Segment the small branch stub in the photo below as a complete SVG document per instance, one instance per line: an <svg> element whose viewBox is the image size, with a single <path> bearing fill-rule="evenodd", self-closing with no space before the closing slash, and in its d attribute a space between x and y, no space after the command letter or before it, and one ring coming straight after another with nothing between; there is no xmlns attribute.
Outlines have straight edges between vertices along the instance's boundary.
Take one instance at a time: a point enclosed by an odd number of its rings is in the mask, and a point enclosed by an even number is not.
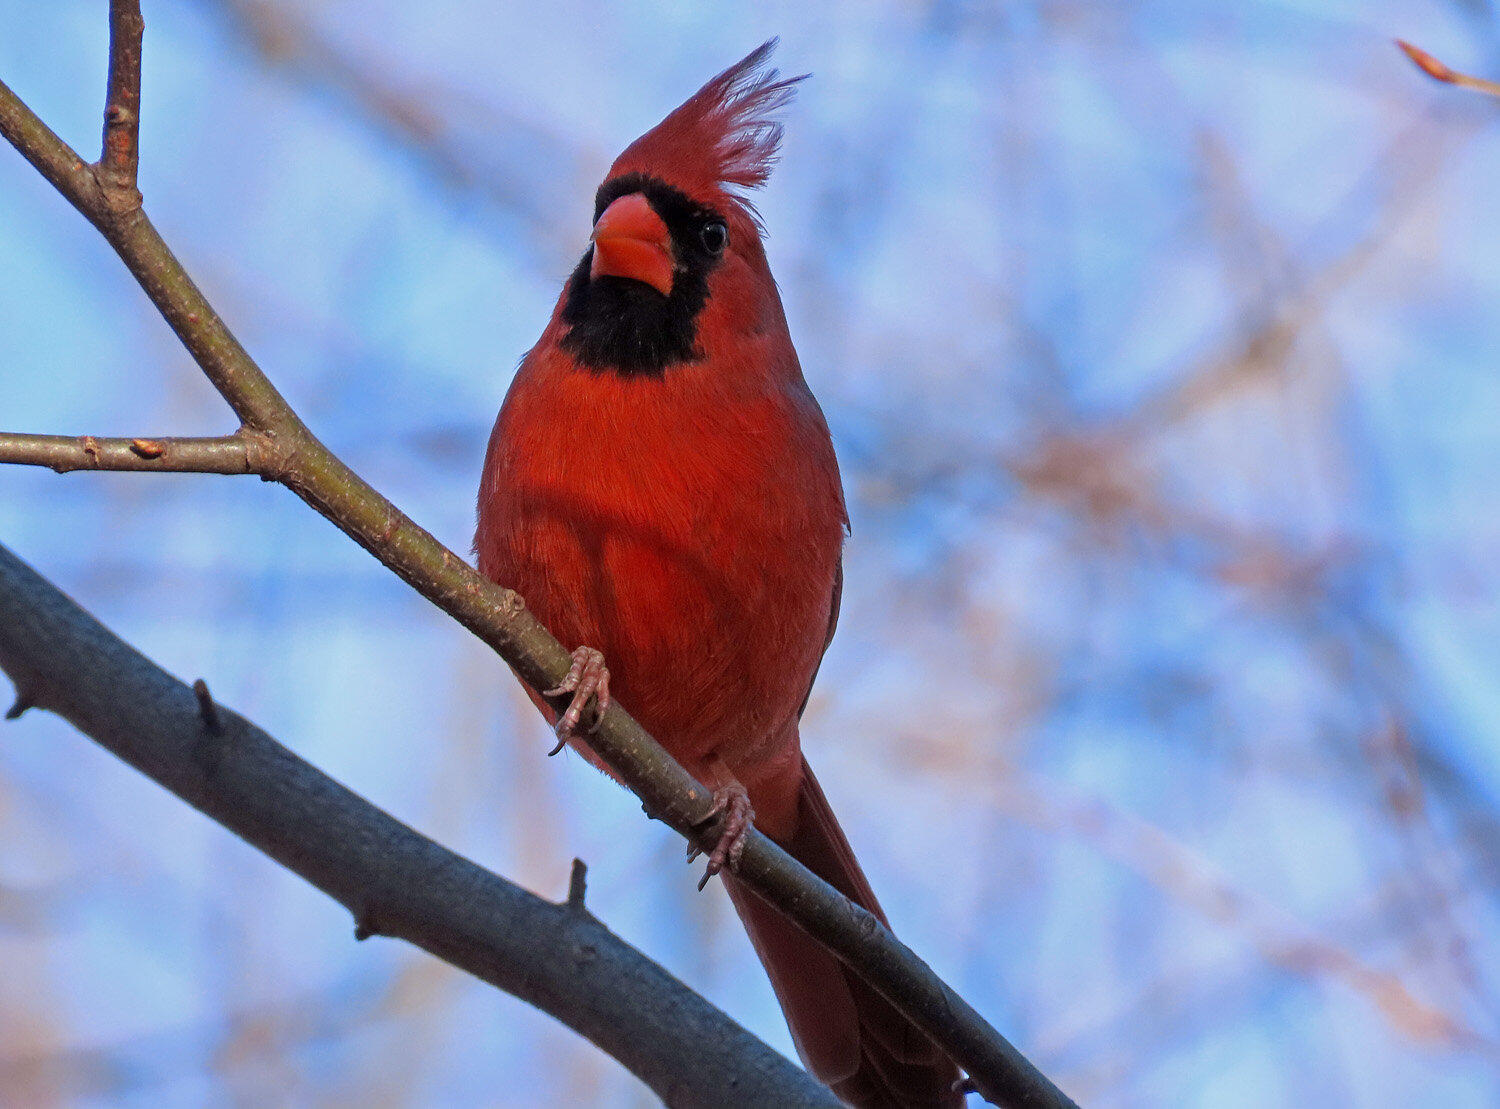
<svg viewBox="0 0 1500 1109"><path fill-rule="evenodd" d="M4 718L8 721L19 719L26 711L35 706L34 701L23 691L18 689L13 703L5 713Z"/></svg>
<svg viewBox="0 0 1500 1109"><path fill-rule="evenodd" d="M379 934L373 911L367 908L356 913L354 937L357 942L363 942Z"/></svg>
<svg viewBox="0 0 1500 1109"><path fill-rule="evenodd" d="M205 731L213 735L223 734L222 719L204 679L199 678L194 681L192 688L197 700L199 716Z"/></svg>
<svg viewBox="0 0 1500 1109"><path fill-rule="evenodd" d="M572 865L566 904L569 909L578 912L586 912L585 905L587 866L582 859L574 858Z"/></svg>

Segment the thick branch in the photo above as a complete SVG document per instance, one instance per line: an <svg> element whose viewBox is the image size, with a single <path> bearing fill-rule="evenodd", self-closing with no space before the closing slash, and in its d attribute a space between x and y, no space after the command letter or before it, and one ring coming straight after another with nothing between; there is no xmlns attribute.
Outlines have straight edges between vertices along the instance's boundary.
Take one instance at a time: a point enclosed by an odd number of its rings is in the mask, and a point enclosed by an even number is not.
<svg viewBox="0 0 1500 1109"><path fill-rule="evenodd" d="M273 462L273 440L261 433L242 430L230 436L205 438L118 438L10 433L0 432L0 462L48 467L59 473L81 470L189 472L235 475L254 474L276 468Z"/></svg>
<svg viewBox="0 0 1500 1109"><path fill-rule="evenodd" d="M833 1109L837 1104L827 1090L604 927L582 907L582 877L575 872L569 900L552 905L416 833L301 760L251 723L171 676L117 637L0 545L0 666L17 686L17 705L54 710L107 749L344 905L354 916L359 934L402 938L550 1013L617 1059L671 1105L711 1109L781 1106Z"/></svg>
<svg viewBox="0 0 1500 1109"><path fill-rule="evenodd" d="M266 433L276 444L276 464L260 471L288 487L422 594L498 652L524 681L539 691L557 686L570 665L570 655L525 608L521 597L484 579L386 500L315 438L213 310L140 209L119 220L90 213L99 183L54 170L70 151L7 89L0 85L0 132L22 136L16 147L99 228L209 378L248 428ZM995 1104L1060 1109L1073 1104L890 932L758 832L751 832L742 858L742 875L748 885L847 963L938 1043L971 1077L980 1094ZM718 831L711 795L616 703L590 738L590 746L641 799L646 811L707 848L713 846Z"/></svg>

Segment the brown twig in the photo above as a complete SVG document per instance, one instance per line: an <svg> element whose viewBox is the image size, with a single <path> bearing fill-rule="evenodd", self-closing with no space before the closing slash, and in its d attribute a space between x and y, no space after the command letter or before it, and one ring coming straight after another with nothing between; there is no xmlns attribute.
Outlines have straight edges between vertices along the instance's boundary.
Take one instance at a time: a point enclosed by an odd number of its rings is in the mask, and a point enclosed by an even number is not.
<svg viewBox="0 0 1500 1109"><path fill-rule="evenodd" d="M558 686L571 664L570 655L527 610L518 594L489 582L402 513L319 442L229 330L138 206L121 219L104 196L98 166L87 166L7 87L0 83L0 132L99 229L248 431L262 433L275 444L270 465L256 472L283 484L428 599L493 648L536 691ZM745 882L855 970L968 1071L981 1095L995 1104L1060 1109L1074 1104L884 927L753 829L747 840L739 873ZM647 811L690 839L711 847L718 835L711 793L690 775L616 703L591 734L590 746L640 799ZM112 75L117 61L130 84L130 36L138 33L139 3L112 0L111 29L123 38L111 47Z"/></svg>
<svg viewBox="0 0 1500 1109"><path fill-rule="evenodd" d="M229 436L201 438L120 438L9 433L0 433L0 463L45 466L59 473L84 470L155 472L188 472L231 475L258 474L276 471L275 441L268 435L243 429Z"/></svg>
<svg viewBox="0 0 1500 1109"><path fill-rule="evenodd" d="M141 201L137 181L142 52L144 25L138 0L111 0L109 17L110 33L109 67L101 154L98 165L106 197L120 213L139 208Z"/></svg>
<svg viewBox="0 0 1500 1109"><path fill-rule="evenodd" d="M1492 96L1500 97L1500 83L1475 77L1453 69L1425 51L1398 38L1395 43L1419 69L1437 81L1471 89Z"/></svg>

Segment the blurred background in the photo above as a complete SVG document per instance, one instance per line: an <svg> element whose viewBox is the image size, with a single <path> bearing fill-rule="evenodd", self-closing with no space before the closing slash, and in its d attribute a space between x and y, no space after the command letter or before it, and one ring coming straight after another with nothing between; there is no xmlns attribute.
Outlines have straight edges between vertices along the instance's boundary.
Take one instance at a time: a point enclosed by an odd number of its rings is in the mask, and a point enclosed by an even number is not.
<svg viewBox="0 0 1500 1109"><path fill-rule="evenodd" d="M834 429L852 514L842 621L803 724L809 754L901 936L1086 1107L1492 1106L1500 1102L1500 234L1500 102L1429 82L1391 46L1398 35L1485 76L1500 64L1497 12L1487 0L913 2L593 5L374 0L148 0L141 175L148 212L240 337L325 442L455 550L468 552L483 441L518 358L535 339L586 239L593 190L614 154L712 75L775 33L783 71L814 73L787 114L783 163L758 202L803 365ZM534 1010L390 940L355 945L346 913L52 718L36 712L0 730L0 1107L642 1107L652 1097L614 1062ZM122 635L393 814L543 895L561 898L573 856L587 860L595 913L783 1051L791 1047L769 988L718 886L697 895L678 840L578 758L546 761L546 729L497 660L285 491L247 478L78 474L0 468L0 538ZM103 242L12 150L0 148L0 428L74 434L220 434L234 422ZM97 154L106 49L105 2L0 0L0 76L87 158Z"/></svg>

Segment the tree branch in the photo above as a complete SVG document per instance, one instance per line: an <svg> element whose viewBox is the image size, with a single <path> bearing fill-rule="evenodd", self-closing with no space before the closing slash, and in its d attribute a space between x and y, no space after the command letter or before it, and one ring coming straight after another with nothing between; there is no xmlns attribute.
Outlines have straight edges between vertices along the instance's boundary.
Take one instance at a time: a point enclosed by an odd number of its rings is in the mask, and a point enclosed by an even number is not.
<svg viewBox="0 0 1500 1109"><path fill-rule="evenodd" d="M31 165L87 218L97 225L103 205L93 167L87 163L35 115L4 82L0 80L0 133Z"/></svg>
<svg viewBox="0 0 1500 1109"><path fill-rule="evenodd" d="M100 179L7 88L0 84L0 131L98 228L246 428L263 434L274 445L261 476L281 482L415 589L498 652L523 680L538 691L557 686L570 666L570 655L527 610L520 596L485 579L397 509L317 440L225 325L138 206L120 215L100 200ZM873 917L805 869L761 833L749 833L739 872L745 883L849 965L954 1058L983 1097L995 1104L1060 1109L1074 1104ZM690 775L616 703L590 737L590 746L641 800L647 812L707 849L716 841L718 828L710 792ZM111 32L126 36L135 33L129 19L114 20L115 6L138 12L138 3L112 6ZM111 55L128 74L129 43L112 44Z"/></svg>
<svg viewBox="0 0 1500 1109"><path fill-rule="evenodd" d="M17 686L17 705L53 710L102 746L350 909L360 938L379 935L403 939L549 1013L612 1055L674 1107L762 1109L768 1105L831 1109L838 1105L826 1089L611 932L582 907L582 877L576 866L568 900L554 905L483 869L417 833L306 763L246 719L214 702L201 682L190 688L125 643L5 548L0 545L0 666Z"/></svg>
<svg viewBox="0 0 1500 1109"><path fill-rule="evenodd" d="M84 470L159 472L190 472L231 475L258 474L275 467L273 460L274 441L264 434L243 430L228 436L204 438L118 438L10 433L0 432L0 463L46 466L59 473Z"/></svg>
<svg viewBox="0 0 1500 1109"><path fill-rule="evenodd" d="M102 146L99 169L107 195L118 198L115 202L127 208L139 207L142 199L137 188L138 140L141 88L142 45L144 26L139 0L110 0L110 53Z"/></svg>
<svg viewBox="0 0 1500 1109"><path fill-rule="evenodd" d="M1453 69L1424 50L1399 39L1394 42L1419 69L1437 81L1471 89L1495 97L1500 97L1500 83L1472 76Z"/></svg>

